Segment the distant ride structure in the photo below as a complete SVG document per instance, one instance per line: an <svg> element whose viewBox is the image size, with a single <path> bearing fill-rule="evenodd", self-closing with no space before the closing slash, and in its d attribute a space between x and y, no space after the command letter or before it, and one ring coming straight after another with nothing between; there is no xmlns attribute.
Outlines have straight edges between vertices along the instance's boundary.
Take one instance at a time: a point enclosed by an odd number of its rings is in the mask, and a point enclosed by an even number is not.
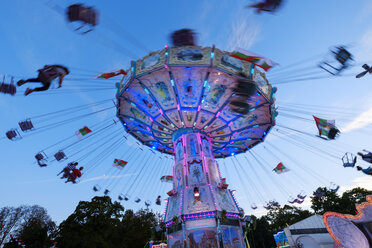
<svg viewBox="0 0 372 248"><path fill-rule="evenodd" d="M245 152L262 142L275 124L276 115L274 91L266 78L265 74L256 68L254 64L232 57L230 53L213 47L187 46L166 47L159 51L152 52L140 60L132 61L128 73L117 86L117 115L126 131L142 143L154 150L174 156L175 164L173 168L173 188L169 193L164 219L167 231L168 247L230 247L246 247L243 237L241 218L243 214L232 193L221 174L216 158L224 158ZM236 85L242 74L255 84L255 92L244 102L250 109L242 114L230 109L232 99L236 102Z"/></svg>

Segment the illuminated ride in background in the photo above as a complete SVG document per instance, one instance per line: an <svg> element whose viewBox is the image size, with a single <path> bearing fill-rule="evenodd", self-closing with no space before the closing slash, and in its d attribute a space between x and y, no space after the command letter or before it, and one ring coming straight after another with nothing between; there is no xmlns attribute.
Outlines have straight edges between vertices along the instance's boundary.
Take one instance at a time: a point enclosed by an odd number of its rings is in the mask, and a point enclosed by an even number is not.
<svg viewBox="0 0 372 248"><path fill-rule="evenodd" d="M166 206L164 219L167 229L168 247L181 247L186 243L188 247L222 247L222 243L236 247L244 247L241 218L242 212L221 174L216 158L224 158L248 151L256 145L264 141L265 137L275 124L274 90L266 79L265 74L256 68L254 64L232 57L231 53L220 50L214 47L204 47L183 44L172 47L166 46L163 50L152 52L140 60L132 62L129 72L117 86L117 115L126 131L142 143L154 150L167 154L174 155L173 178L173 189L167 193L169 197ZM255 84L253 94L247 97L245 102L249 109L244 115L232 111L231 100L237 101L237 90L242 81L242 75L246 75L245 80Z"/></svg>

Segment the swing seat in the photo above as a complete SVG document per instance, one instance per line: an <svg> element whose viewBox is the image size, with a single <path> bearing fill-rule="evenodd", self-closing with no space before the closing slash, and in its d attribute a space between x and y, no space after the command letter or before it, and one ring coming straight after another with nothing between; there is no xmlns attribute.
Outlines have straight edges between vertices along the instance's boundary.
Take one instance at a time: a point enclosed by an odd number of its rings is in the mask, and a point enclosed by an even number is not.
<svg viewBox="0 0 372 248"><path fill-rule="evenodd" d="M331 192L336 193L337 193L338 189L339 191L340 186L338 184L336 188L330 189Z"/></svg>
<svg viewBox="0 0 372 248"><path fill-rule="evenodd" d="M40 152L36 154L35 157L36 160L40 167L45 167L47 166L46 161L47 163L47 158L46 160L47 157L44 152Z"/></svg>
<svg viewBox="0 0 372 248"><path fill-rule="evenodd" d="M130 197L129 195L125 195L124 198L125 201L128 201Z"/></svg>
<svg viewBox="0 0 372 248"><path fill-rule="evenodd" d="M121 195L119 195L118 198L120 201L124 200L123 196Z"/></svg>
<svg viewBox="0 0 372 248"><path fill-rule="evenodd" d="M357 161L357 157L350 153L345 153L345 154L342 158L343 166L346 167L354 167Z"/></svg>
<svg viewBox="0 0 372 248"><path fill-rule="evenodd" d="M101 189L99 185L94 185L93 189L96 193L97 192Z"/></svg>
<svg viewBox="0 0 372 248"><path fill-rule="evenodd" d="M272 205L276 207L280 206L279 205L279 204L276 200L275 203L274 201Z"/></svg>
<svg viewBox="0 0 372 248"><path fill-rule="evenodd" d="M67 159L67 157L63 151L58 151L58 152L54 154L55 159L58 161L62 161Z"/></svg>
<svg viewBox="0 0 372 248"><path fill-rule="evenodd" d="M24 132L29 131L33 129L34 129L34 127L32 121L29 119L27 119L24 121L19 122L19 125L22 131Z"/></svg>
<svg viewBox="0 0 372 248"><path fill-rule="evenodd" d="M268 204L263 206L265 209L270 210L271 208L271 206L272 205Z"/></svg>
<svg viewBox="0 0 372 248"><path fill-rule="evenodd" d="M6 132L6 137L10 140L14 141L20 139L21 139L21 137L17 129L12 129Z"/></svg>
<svg viewBox="0 0 372 248"><path fill-rule="evenodd" d="M43 154L41 153L39 153L35 155L36 160L40 161L41 160L45 159Z"/></svg>
<svg viewBox="0 0 372 248"><path fill-rule="evenodd" d="M106 197L108 195L110 191L107 189L105 189L104 194Z"/></svg>
<svg viewBox="0 0 372 248"><path fill-rule="evenodd" d="M142 200L140 198L136 198L135 201L137 203L138 203Z"/></svg>
<svg viewBox="0 0 372 248"><path fill-rule="evenodd" d="M306 194L304 191L301 191L297 196L297 198L302 200L306 198L307 195Z"/></svg>
<svg viewBox="0 0 372 248"><path fill-rule="evenodd" d="M0 86L0 92L4 93L5 94L15 95L16 93L16 87L15 85L11 83L12 84L1 83Z"/></svg>
<svg viewBox="0 0 372 248"><path fill-rule="evenodd" d="M145 201L146 208L147 207L149 207L151 205L151 201Z"/></svg>
<svg viewBox="0 0 372 248"><path fill-rule="evenodd" d="M96 11L91 7L86 7L80 4L69 5L67 12L67 17L69 21L69 22L73 23L74 22L79 22L79 24L75 30L82 34L85 34L93 30L94 26L96 26L98 22L98 15Z"/></svg>
<svg viewBox="0 0 372 248"><path fill-rule="evenodd" d="M257 205L256 204L252 204L251 207L253 210L257 209Z"/></svg>
<svg viewBox="0 0 372 248"><path fill-rule="evenodd" d="M156 199L156 203L155 201L156 205L159 205L160 207L161 203L161 200L160 199Z"/></svg>

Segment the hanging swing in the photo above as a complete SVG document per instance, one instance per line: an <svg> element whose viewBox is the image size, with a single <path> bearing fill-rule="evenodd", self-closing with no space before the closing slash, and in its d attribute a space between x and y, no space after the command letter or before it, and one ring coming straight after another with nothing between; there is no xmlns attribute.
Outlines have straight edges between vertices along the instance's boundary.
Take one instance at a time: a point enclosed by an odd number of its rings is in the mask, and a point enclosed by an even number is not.
<svg viewBox="0 0 372 248"><path fill-rule="evenodd" d="M100 191L101 187L97 184L93 186L93 190L96 192Z"/></svg>
<svg viewBox="0 0 372 248"><path fill-rule="evenodd" d="M288 203L293 204L295 203L297 199L292 197L292 196L288 199Z"/></svg>
<svg viewBox="0 0 372 248"><path fill-rule="evenodd" d="M354 167L357 161L357 157L351 153L347 152L346 152L342 158L343 166L346 167Z"/></svg>
<svg viewBox="0 0 372 248"><path fill-rule="evenodd" d="M19 125L19 126L23 132L30 131L34 129L33 123L32 123L31 119L27 119L18 123Z"/></svg>
<svg viewBox="0 0 372 248"><path fill-rule="evenodd" d="M130 197L127 193L124 197L124 200L127 201L131 198Z"/></svg>
<svg viewBox="0 0 372 248"><path fill-rule="evenodd" d="M330 191L334 193L337 193L338 189L339 191L340 186L335 184L336 183L331 182L331 184L329 188Z"/></svg>
<svg viewBox="0 0 372 248"><path fill-rule="evenodd" d="M6 132L6 136L9 140L14 141L18 140L22 138L20 134L17 129L12 129Z"/></svg>
<svg viewBox="0 0 372 248"><path fill-rule="evenodd" d="M125 196L122 194L121 193L118 197L118 198L120 201L124 200Z"/></svg>
<svg viewBox="0 0 372 248"><path fill-rule="evenodd" d="M298 199L304 200L306 197L307 196L305 191L302 190L297 196Z"/></svg>
<svg viewBox="0 0 372 248"><path fill-rule="evenodd" d="M257 206L254 202L252 205L251 203L251 207L253 210L257 209Z"/></svg>
<svg viewBox="0 0 372 248"><path fill-rule="evenodd" d="M55 159L60 162L61 162L67 159L67 157L65 153L61 150L59 151L58 152L54 154Z"/></svg>
<svg viewBox="0 0 372 248"><path fill-rule="evenodd" d="M67 17L69 22L71 23L75 23L76 25L75 31L76 31L81 34L85 34L92 31L94 28L98 23L98 14L96 10L94 8L90 7L86 7L80 4L73 4L68 7L67 12Z"/></svg>
<svg viewBox="0 0 372 248"><path fill-rule="evenodd" d="M4 75L2 83L0 85L0 92L4 93L5 94L15 95L16 93L16 86L14 84L14 80L12 76L10 85L5 83L5 79L6 75L5 77Z"/></svg>

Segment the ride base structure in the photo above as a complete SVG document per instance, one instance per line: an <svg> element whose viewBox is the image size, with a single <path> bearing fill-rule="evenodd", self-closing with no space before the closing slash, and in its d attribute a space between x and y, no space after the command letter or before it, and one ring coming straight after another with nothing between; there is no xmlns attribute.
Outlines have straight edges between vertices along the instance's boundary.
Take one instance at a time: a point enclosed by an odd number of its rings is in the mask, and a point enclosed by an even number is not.
<svg viewBox="0 0 372 248"><path fill-rule="evenodd" d="M162 50L151 53L142 59L132 63L129 72L117 86L118 109L117 114L127 132L151 149L174 156L175 164L173 168L173 189L168 192L169 197L167 201L164 218L166 224L168 247L246 247L243 238L241 215L242 211L221 174L216 158L223 158L245 152L264 140L275 122L275 112L273 91L264 74L255 68L253 64L231 57L229 53L213 47L186 46L182 47L166 47ZM256 93L249 98L250 109L248 115L238 115L229 109L229 103L234 94L232 90L240 72L246 75L256 83Z"/></svg>

